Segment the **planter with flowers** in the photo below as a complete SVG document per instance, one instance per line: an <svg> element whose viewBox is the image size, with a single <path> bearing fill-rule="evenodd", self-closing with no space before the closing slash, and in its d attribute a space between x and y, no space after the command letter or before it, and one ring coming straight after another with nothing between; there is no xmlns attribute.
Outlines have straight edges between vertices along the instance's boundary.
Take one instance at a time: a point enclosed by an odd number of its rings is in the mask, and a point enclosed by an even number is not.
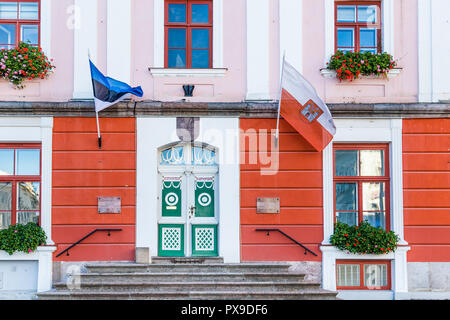
<svg viewBox="0 0 450 320"><path fill-rule="evenodd" d="M9 49L0 49L0 76L11 83L16 88L20 89L24 88L23 82L26 80L41 79L48 77L55 67L52 62L53 60L48 58L43 52L42 49L23 42L20 42L17 47Z"/></svg>
<svg viewBox="0 0 450 320"><path fill-rule="evenodd" d="M358 226L350 226L344 223L336 223L335 228L335 233L330 238L330 243L339 249L350 253L359 254L374 254L378 255L387 254L395 251L400 238L392 231L385 231L384 229L371 226L368 222L364 221Z"/></svg>
<svg viewBox="0 0 450 320"><path fill-rule="evenodd" d="M0 250L5 250L9 255L13 255L16 252L33 253L40 246L46 244L47 237L43 229L39 226L31 222L25 225L21 224L11 225L6 229L0 230Z"/></svg>
<svg viewBox="0 0 450 320"><path fill-rule="evenodd" d="M396 68L397 64L389 53L382 53L374 54L371 52L347 52L337 51L335 55L332 56L327 64L327 68L321 70L322 75L325 77L335 77L339 79L339 81L352 81L359 78L381 78L379 77L391 78L397 76L401 70L400 68Z"/></svg>

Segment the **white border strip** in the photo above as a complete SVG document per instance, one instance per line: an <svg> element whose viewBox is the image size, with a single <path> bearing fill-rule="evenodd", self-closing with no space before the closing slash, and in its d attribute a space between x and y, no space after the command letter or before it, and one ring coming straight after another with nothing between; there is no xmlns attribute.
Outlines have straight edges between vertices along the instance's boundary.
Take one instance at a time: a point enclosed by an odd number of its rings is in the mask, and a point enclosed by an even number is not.
<svg viewBox="0 0 450 320"><path fill-rule="evenodd" d="M130 84L131 74L131 0L107 0L107 72L108 76Z"/></svg>
<svg viewBox="0 0 450 320"><path fill-rule="evenodd" d="M279 3L279 12L280 34L280 73L281 71L281 66L284 53L286 54L286 60L301 73L303 72L302 53L302 26L303 20L302 16L303 12L303 0L281 0Z"/></svg>

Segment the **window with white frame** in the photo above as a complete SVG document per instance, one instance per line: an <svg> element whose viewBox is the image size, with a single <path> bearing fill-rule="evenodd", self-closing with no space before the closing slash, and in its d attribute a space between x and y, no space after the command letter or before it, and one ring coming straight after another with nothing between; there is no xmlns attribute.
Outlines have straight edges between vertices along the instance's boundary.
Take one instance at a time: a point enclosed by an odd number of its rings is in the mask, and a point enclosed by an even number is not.
<svg viewBox="0 0 450 320"><path fill-rule="evenodd" d="M376 260L368 261L346 260L338 260L336 263L336 269L337 289L340 290L389 290L391 287L390 272L390 261L380 261Z"/></svg>

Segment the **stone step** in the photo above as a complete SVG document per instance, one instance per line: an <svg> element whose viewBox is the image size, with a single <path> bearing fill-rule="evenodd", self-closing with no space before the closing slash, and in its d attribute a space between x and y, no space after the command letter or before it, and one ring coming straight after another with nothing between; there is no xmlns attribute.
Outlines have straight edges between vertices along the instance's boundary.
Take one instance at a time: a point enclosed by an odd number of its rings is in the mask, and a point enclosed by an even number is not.
<svg viewBox="0 0 450 320"><path fill-rule="evenodd" d="M202 281L208 282L213 281L240 281L244 282L255 281L275 281L282 282L297 281L299 282L304 280L306 274L283 272L285 273L272 272L274 273L234 273L223 273L203 272L205 273L195 272L166 273L160 272L156 273L148 272L142 273L84 273L71 275L72 279L78 279L75 277L79 277L80 281L84 283L101 282L120 282L118 283L135 282L167 282Z"/></svg>
<svg viewBox="0 0 450 320"><path fill-rule="evenodd" d="M323 290L312 290L314 291L290 292L250 292L220 291L198 292L194 291L184 292L169 291L153 292L102 292L80 291L76 292L64 291L51 291L38 294L39 300L335 300L337 293Z"/></svg>
<svg viewBox="0 0 450 320"><path fill-rule="evenodd" d="M154 264L171 264L169 263L176 264L182 263L187 264L215 264L224 263L223 257L152 257L151 259L151 263Z"/></svg>
<svg viewBox="0 0 450 320"><path fill-rule="evenodd" d="M121 263L103 263L101 264L87 264L85 267L87 273L141 273L145 272L174 273L199 272L227 272L225 273L245 272L249 273L254 272L288 272L290 265L286 263L238 263L234 264L220 263L201 263L197 264L183 263L175 263L165 264L161 263L149 264Z"/></svg>
<svg viewBox="0 0 450 320"><path fill-rule="evenodd" d="M164 291L173 292L188 292L192 291L199 292L219 291L234 292L290 292L295 293L307 290L320 290L320 283L304 282L273 282L268 281L262 282L250 282L212 281L208 282L200 281L196 282L154 282L150 283L140 282L128 282L124 283L114 282L98 282L86 283L82 282L79 289L69 290L73 292L79 291L102 292L160 292ZM56 290L68 290L67 283L59 283L54 285Z"/></svg>

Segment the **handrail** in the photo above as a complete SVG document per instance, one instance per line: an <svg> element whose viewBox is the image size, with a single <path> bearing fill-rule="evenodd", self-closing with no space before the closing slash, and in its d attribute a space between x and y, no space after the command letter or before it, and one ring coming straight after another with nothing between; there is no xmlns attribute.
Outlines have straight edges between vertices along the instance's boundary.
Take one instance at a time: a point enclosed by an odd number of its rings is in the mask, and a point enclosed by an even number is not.
<svg viewBox="0 0 450 320"><path fill-rule="evenodd" d="M108 232L108 236L112 235L110 233L110 232L115 231L122 231L122 229L95 229L87 235L82 238L76 242L71 245L71 246L67 248L56 256L57 257L58 257L64 253L67 252L67 254L65 255L69 256L69 250L76 246L77 245L84 240L92 235L97 232Z"/></svg>
<svg viewBox="0 0 450 320"><path fill-rule="evenodd" d="M268 233L273 232L278 232L280 233L297 244L298 245L305 249L305 255L309 252L315 256L317 256L317 254L307 248L296 240L291 237L281 230L279 229L255 229L255 231L258 231L267 232L267 236L271 235Z"/></svg>

